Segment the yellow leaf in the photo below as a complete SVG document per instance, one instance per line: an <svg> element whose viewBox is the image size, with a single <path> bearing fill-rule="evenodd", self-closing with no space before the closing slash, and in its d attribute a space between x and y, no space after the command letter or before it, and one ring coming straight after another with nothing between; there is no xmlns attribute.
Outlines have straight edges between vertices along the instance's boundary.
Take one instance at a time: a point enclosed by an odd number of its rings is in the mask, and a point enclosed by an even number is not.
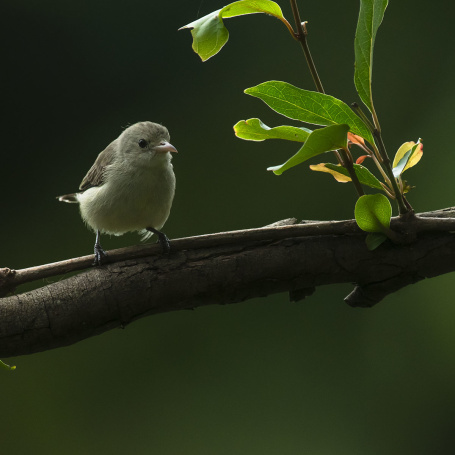
<svg viewBox="0 0 455 455"><path fill-rule="evenodd" d="M415 144L415 142L411 141L402 144L399 148L394 158L393 165L392 167L395 168L403 157Z"/></svg>
<svg viewBox="0 0 455 455"><path fill-rule="evenodd" d="M403 172L410 168L414 166L419 162L422 157L423 153L423 143L419 143L416 149L409 160L404 169Z"/></svg>
<svg viewBox="0 0 455 455"><path fill-rule="evenodd" d="M311 170L315 171L324 172L331 174L337 181L342 183L346 183L351 181L351 178L326 167L324 163L321 163L317 165L311 165L309 166Z"/></svg>
<svg viewBox="0 0 455 455"><path fill-rule="evenodd" d="M412 154L401 173L410 168L414 166L419 162L422 157L423 153L423 143L419 141L415 150ZM407 152L413 148L417 144L413 141L409 141L401 145L396 154L393 163L393 167L396 167L399 162Z"/></svg>

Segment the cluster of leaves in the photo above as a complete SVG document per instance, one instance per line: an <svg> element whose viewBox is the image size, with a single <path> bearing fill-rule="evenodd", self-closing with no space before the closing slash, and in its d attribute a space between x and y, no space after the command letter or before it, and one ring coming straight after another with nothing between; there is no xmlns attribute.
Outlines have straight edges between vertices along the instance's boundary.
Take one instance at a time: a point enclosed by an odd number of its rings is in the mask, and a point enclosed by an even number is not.
<svg viewBox="0 0 455 455"><path fill-rule="evenodd" d="M318 155L333 151L337 160L336 164L326 162L310 166L311 170L331 174L336 181L344 183L354 180L359 196L355 209L355 217L360 228L370 233L367 237L367 246L373 250L389 237L392 211L389 199L397 200L400 215L413 210L404 196L412 187L402 179L402 173L419 162L423 152L421 142L406 142L398 150L393 161L389 159L382 140L380 124L373 104L372 81L373 49L377 31L383 19L388 0L360 0L360 9L354 45L355 51L355 69L354 80L358 95L371 114L371 121L355 103L351 107L339 99L323 93L322 84L316 84L318 91L305 90L282 81L268 81L245 90L246 94L259 98L275 111L288 118L309 124L323 126L313 131L304 127L284 125L270 128L257 118L239 121L234 127L235 134L242 139L256 141L279 139L297 142L302 144L298 151L283 164L267 168L277 175ZM190 29L193 37L193 49L204 61L218 53L228 40L229 34L222 19L249 14L262 13L279 19L286 27L294 39L304 41L307 37L299 35L299 30L307 30L298 25L297 2L291 0L297 28L297 33L285 18L279 5L271 0L241 0L230 4L183 27ZM367 159L375 164L384 181L381 181L363 164ZM383 193L364 195L364 186ZM353 154L360 151L360 156L354 161ZM310 70L313 63L309 61Z"/></svg>

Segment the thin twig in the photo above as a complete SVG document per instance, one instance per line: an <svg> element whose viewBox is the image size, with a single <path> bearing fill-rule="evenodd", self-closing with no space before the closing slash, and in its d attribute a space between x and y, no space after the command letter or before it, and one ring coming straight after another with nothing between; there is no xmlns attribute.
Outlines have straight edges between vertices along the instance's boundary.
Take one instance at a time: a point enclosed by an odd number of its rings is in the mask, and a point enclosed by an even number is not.
<svg viewBox="0 0 455 455"><path fill-rule="evenodd" d="M296 25L297 32L296 35L297 40L299 41L303 50L309 69L318 92L325 93L322 83L319 76L310 51L307 40L307 33L302 24L299 11L297 5L296 0L290 0L292 10Z"/></svg>

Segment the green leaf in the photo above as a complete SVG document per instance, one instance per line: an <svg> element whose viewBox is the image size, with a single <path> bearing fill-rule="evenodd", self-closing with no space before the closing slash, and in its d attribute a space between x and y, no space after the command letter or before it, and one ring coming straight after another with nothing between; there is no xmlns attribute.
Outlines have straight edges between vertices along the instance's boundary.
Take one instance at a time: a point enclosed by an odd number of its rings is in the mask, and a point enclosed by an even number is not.
<svg viewBox="0 0 455 455"><path fill-rule="evenodd" d="M242 0L230 4L226 6L221 9L221 13L222 17L226 18L244 15L259 13L264 13L275 17L280 19L280 20L284 19L281 8L276 2L268 0Z"/></svg>
<svg viewBox="0 0 455 455"><path fill-rule="evenodd" d="M315 171L325 172L331 174L337 181L345 183L351 181L348 170L344 167L340 165L336 165L331 163L320 163L322 164L309 166L311 169ZM353 164L354 170L361 184L368 186L372 188L382 190L382 186L379 180L365 167L361 165Z"/></svg>
<svg viewBox="0 0 455 455"><path fill-rule="evenodd" d="M16 369L16 366L12 366L8 365L2 361L0 359L0 367L2 367L10 371L12 371Z"/></svg>
<svg viewBox="0 0 455 455"><path fill-rule="evenodd" d="M394 158L393 165L393 174L395 178L398 178L403 172L411 167L415 166L420 160L423 154L423 146L419 139L417 143L412 141L404 143L398 150Z"/></svg>
<svg viewBox="0 0 455 455"><path fill-rule="evenodd" d="M229 32L225 27L222 19L243 15L262 13L273 16L279 19L292 31L292 28L284 17L280 7L277 3L269 0L242 0L230 4L180 28L179 30L186 29L191 29L193 40L192 48L201 58L204 61L217 54L226 43L229 37Z"/></svg>
<svg viewBox="0 0 455 455"><path fill-rule="evenodd" d="M383 242L387 240L388 238L387 236L381 233L369 233L366 237L366 242L367 248L371 251L375 249L380 246Z"/></svg>
<svg viewBox="0 0 455 455"><path fill-rule="evenodd" d="M193 39L192 47L195 53L197 53L203 61L205 61L220 51L229 38L229 32L224 26L223 22L220 16L221 10L217 10L179 29L180 30L186 28L192 29L191 32Z"/></svg>
<svg viewBox="0 0 455 455"><path fill-rule="evenodd" d="M271 128L266 125L258 118L253 118L246 120L241 120L234 126L234 130L237 137L245 140L258 141L263 141L267 139L281 139L299 142L305 142L312 131L309 129L291 126L280 126Z"/></svg>
<svg viewBox="0 0 455 455"><path fill-rule="evenodd" d="M358 225L363 231L374 233L385 233L389 231L392 209L388 198L382 194L376 194L372 195L365 195L360 197L357 201L355 208L355 218Z"/></svg>
<svg viewBox="0 0 455 455"><path fill-rule="evenodd" d="M268 106L277 112L289 118L307 123L326 126L340 124L348 124L351 132L364 138L371 143L375 143L370 131L356 114L351 109L347 104L331 96L298 88L288 83L279 81L269 81L247 89L246 88L245 93L263 100Z"/></svg>
<svg viewBox="0 0 455 455"><path fill-rule="evenodd" d="M368 186L372 188L382 190L382 186L379 180L365 167L357 164L353 164L354 169L357 176L361 184ZM339 172L343 173L345 176L349 176L349 173L347 169L339 165ZM332 169L338 166L334 165L334 164L328 163L327 166Z"/></svg>
<svg viewBox="0 0 455 455"><path fill-rule="evenodd" d="M356 32L354 45L355 49L355 69L354 80L357 91L363 102L371 112L374 112L371 87L372 81L373 53L374 44L377 31L383 19L384 13L389 0L360 0L360 9Z"/></svg>
<svg viewBox="0 0 455 455"><path fill-rule="evenodd" d="M293 167L305 161L310 158L325 152L331 151L347 147L347 134L349 130L349 126L344 124L339 125L333 125L313 131L308 137L305 143L298 152L282 165L270 167L267 169L272 171L277 175L281 175L284 171Z"/></svg>

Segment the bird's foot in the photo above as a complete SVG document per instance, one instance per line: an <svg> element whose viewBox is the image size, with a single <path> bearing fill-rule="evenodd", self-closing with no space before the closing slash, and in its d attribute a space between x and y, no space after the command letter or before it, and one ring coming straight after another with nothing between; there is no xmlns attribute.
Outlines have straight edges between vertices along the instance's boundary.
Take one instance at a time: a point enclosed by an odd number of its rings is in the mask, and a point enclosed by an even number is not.
<svg viewBox="0 0 455 455"><path fill-rule="evenodd" d="M94 249L95 258L94 259L93 266L99 266L106 262L106 258L109 256L107 254L99 244L95 244Z"/></svg>
<svg viewBox="0 0 455 455"><path fill-rule="evenodd" d="M171 249L170 242L169 238L162 232L148 226L147 230L157 235L158 237L157 243L160 243L162 250L164 254L169 254Z"/></svg>
<svg viewBox="0 0 455 455"><path fill-rule="evenodd" d="M160 244L162 248L164 254L169 254L171 249L170 242L169 238L164 233L160 232L158 236L158 241Z"/></svg>

